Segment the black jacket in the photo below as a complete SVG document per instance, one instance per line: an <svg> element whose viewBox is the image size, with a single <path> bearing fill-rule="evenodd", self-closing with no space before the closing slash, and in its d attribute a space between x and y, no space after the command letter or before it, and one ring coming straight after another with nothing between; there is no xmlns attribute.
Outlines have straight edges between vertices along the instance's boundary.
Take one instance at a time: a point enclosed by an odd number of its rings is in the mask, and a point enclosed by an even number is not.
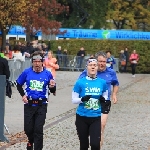
<svg viewBox="0 0 150 150"><path fill-rule="evenodd" d="M84 57L85 55L85 51L83 50L79 50L77 54L77 56L80 56ZM83 53L83 56L82 55Z"/></svg>
<svg viewBox="0 0 150 150"><path fill-rule="evenodd" d="M0 75L6 75L6 79L9 79L10 76L10 72L8 63L7 59L0 57Z"/></svg>

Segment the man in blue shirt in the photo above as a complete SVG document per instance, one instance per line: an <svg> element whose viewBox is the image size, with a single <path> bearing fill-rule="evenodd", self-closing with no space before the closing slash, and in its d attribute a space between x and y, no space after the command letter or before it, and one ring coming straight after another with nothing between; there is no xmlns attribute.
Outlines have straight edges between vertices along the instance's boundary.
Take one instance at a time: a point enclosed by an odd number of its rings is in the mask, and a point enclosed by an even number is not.
<svg viewBox="0 0 150 150"><path fill-rule="evenodd" d="M112 99L114 104L118 103L117 102L117 95L119 84L116 74L116 72L112 69L106 66L107 59L106 54L102 52L98 52L96 55L96 56L98 63L98 69L97 76L105 80L107 84L108 88L108 94L107 105L102 106L103 112L102 116L101 117L101 147L103 143L104 131L108 117L108 114L110 110L111 104L111 100L110 102L111 96L111 92L112 94ZM80 78L85 77L87 74L87 70L84 70L79 77ZM111 90L111 84L113 86L112 93Z"/></svg>
<svg viewBox="0 0 150 150"><path fill-rule="evenodd" d="M27 150L33 150L33 143L34 145L34 149L37 150L42 150L43 146L43 128L45 121L47 110L48 97L49 89L51 93L55 93L56 89L55 82L51 73L43 67L43 53L42 55L39 51L33 53L32 60L32 67L25 69L18 78L16 82L17 82L17 89L22 97L22 99L24 103L24 129L25 133L28 137ZM23 90L23 86L24 84L24 88Z"/></svg>

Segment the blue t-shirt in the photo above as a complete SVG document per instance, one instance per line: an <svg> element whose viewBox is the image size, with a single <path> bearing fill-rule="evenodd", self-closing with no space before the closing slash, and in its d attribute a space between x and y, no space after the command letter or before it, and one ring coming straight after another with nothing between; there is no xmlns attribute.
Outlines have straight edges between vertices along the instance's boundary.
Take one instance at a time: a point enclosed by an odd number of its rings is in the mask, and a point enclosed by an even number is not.
<svg viewBox="0 0 150 150"><path fill-rule="evenodd" d="M113 57L109 57L111 58L107 58L107 62L106 62L109 66L108 67L112 69L113 69L113 65L116 64L116 63ZM109 63L112 62L112 64Z"/></svg>
<svg viewBox="0 0 150 150"><path fill-rule="evenodd" d="M106 67L106 70L101 72L102 71L98 71L97 73L97 77L104 79L106 81L108 89L108 99L106 100L110 100L111 92L111 85L119 86L119 82L117 78L116 73L113 69ZM87 76L87 72L88 71L84 70L79 77L79 79L83 77Z"/></svg>
<svg viewBox="0 0 150 150"><path fill-rule="evenodd" d="M77 107L76 113L81 116L92 117L96 117L101 116L101 108L99 100L98 100L100 96L101 95L108 90L107 89L106 81L102 79L98 78L94 79L89 79L87 76L82 78L78 80L74 86L73 91L77 93L78 93L80 98L86 95L91 95L91 98L87 101L79 104L78 109Z"/></svg>
<svg viewBox="0 0 150 150"><path fill-rule="evenodd" d="M47 70L44 68L42 72L38 73L33 71L32 67L29 68L24 70L20 76L18 77L17 82L18 84L23 85L24 85L24 90L25 94L28 98L32 97L30 98L37 100L35 99L43 98L41 99L46 99L48 98L49 84L50 80L54 78L53 77L51 73Z"/></svg>

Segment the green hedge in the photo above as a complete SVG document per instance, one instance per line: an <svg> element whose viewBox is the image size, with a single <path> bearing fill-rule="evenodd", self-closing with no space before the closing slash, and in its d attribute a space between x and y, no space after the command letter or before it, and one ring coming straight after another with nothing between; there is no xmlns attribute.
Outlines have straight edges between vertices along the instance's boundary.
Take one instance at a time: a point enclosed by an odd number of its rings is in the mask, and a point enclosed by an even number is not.
<svg viewBox="0 0 150 150"><path fill-rule="evenodd" d="M67 49L69 55L76 55L80 47L84 47L86 52L86 54L94 54L99 51L105 51L109 49L112 51L112 55L118 58L120 50L125 49L125 47L128 47L129 51L129 55L135 48L140 57L140 60L138 64L136 72L139 73L150 73L150 41L132 41L134 40L127 41L117 40L119 41L113 40L86 40L74 39L72 40L59 40L51 41L51 50L56 51L58 46L61 46L63 51L63 49ZM129 63L128 69L130 70L130 65Z"/></svg>

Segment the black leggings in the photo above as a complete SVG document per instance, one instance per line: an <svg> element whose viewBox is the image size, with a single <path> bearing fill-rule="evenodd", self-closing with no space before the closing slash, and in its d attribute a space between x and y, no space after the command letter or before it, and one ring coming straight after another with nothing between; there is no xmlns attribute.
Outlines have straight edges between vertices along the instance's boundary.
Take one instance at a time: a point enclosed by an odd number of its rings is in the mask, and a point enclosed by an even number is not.
<svg viewBox="0 0 150 150"><path fill-rule="evenodd" d="M136 64L131 64L132 71L132 75L135 75Z"/></svg>
<svg viewBox="0 0 150 150"><path fill-rule="evenodd" d="M90 137L90 142L91 150L100 150L100 146L101 132L101 117L87 117L79 116L77 113L76 115L76 120L75 124L76 126L77 132L80 142L80 150L88 150L89 146L89 135Z"/></svg>

